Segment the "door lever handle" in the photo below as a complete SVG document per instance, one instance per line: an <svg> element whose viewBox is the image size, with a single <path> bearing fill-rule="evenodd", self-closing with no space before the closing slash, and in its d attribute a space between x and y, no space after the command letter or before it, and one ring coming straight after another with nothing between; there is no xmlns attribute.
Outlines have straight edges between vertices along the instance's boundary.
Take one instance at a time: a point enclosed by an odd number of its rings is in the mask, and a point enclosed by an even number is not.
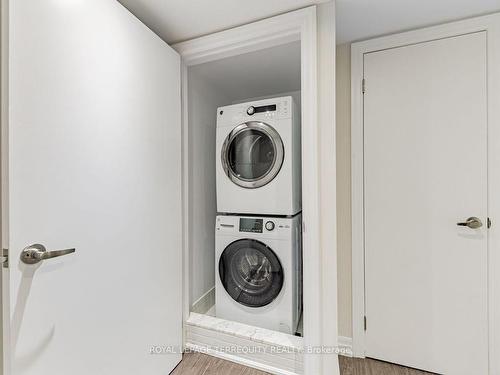
<svg viewBox="0 0 500 375"><path fill-rule="evenodd" d="M38 244L34 244L27 247L21 252L20 257L21 261L26 264L36 264L44 260L62 256L73 253L77 250L73 248L61 250L49 251L46 250L45 246Z"/></svg>
<svg viewBox="0 0 500 375"><path fill-rule="evenodd" d="M464 222L460 222L456 224L459 226L466 226L472 229L477 229L481 227L483 225L480 219L476 217L470 217Z"/></svg>

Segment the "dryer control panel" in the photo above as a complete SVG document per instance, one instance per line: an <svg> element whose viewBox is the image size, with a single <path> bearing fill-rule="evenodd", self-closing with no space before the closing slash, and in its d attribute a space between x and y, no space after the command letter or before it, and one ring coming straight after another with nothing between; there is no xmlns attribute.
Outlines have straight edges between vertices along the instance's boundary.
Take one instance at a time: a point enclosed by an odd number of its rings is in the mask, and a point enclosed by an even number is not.
<svg viewBox="0 0 500 375"><path fill-rule="evenodd" d="M286 119L291 118L292 112L293 98L289 96L287 97L275 98L222 107L218 108L218 126L234 126L235 123L239 123L251 120L256 121L263 121L275 119Z"/></svg>

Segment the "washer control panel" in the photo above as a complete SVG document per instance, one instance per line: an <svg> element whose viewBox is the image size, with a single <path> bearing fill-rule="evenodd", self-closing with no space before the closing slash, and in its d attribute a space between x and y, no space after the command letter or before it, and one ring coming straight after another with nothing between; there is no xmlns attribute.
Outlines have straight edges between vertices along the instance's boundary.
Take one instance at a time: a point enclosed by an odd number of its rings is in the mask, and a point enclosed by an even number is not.
<svg viewBox="0 0 500 375"><path fill-rule="evenodd" d="M291 231L294 230L294 220L298 220L294 218L260 217L248 216L226 215L218 215L216 221L216 231L217 235L233 235L251 238L281 238L285 239L289 238Z"/></svg>
<svg viewBox="0 0 500 375"><path fill-rule="evenodd" d="M263 219L255 218L240 218L239 221L239 230L240 232L261 233L263 232ZM267 228L267 223L266 225L266 230Z"/></svg>

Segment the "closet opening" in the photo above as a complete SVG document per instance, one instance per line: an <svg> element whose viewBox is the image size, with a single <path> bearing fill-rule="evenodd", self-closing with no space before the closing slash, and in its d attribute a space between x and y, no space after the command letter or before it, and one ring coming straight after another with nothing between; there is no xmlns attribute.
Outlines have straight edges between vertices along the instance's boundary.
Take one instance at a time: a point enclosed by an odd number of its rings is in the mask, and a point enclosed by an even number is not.
<svg viewBox="0 0 500 375"><path fill-rule="evenodd" d="M227 334L247 331L249 341L257 333L268 337L273 345L273 337L293 350L302 347L303 330L302 326L303 294L302 282L301 109L301 44L298 40L246 53L189 66L185 70L185 107L187 111L187 127L185 131L186 182L185 197L187 205L186 238L188 250L188 293L189 297L188 342L205 345L199 328L211 328Z"/></svg>

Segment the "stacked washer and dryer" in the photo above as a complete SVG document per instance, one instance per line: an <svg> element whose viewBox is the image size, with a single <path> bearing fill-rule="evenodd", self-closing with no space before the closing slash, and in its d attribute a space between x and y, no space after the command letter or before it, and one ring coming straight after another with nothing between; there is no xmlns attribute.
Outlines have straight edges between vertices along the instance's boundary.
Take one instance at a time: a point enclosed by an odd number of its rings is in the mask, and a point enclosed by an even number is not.
<svg viewBox="0 0 500 375"><path fill-rule="evenodd" d="M219 214L216 219L216 313L218 317L295 335L302 309L302 256L301 203L301 146L300 111L290 96L233 105L219 108L217 115L216 156L217 210Z"/></svg>

